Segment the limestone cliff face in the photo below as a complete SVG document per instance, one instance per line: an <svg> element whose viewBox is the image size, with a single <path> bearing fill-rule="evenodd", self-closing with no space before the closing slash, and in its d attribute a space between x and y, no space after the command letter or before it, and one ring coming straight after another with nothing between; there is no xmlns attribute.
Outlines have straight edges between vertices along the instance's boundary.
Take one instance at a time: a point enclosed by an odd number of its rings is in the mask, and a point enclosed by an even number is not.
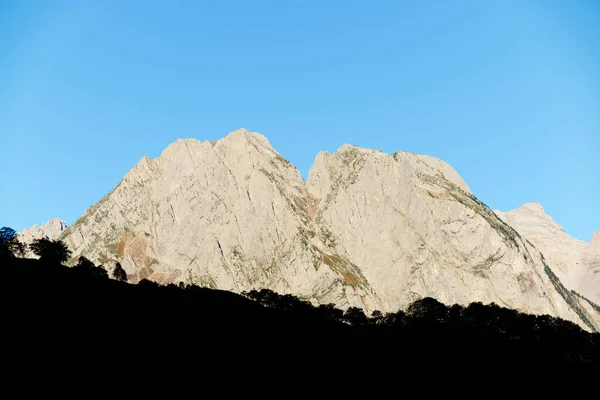
<svg viewBox="0 0 600 400"><path fill-rule="evenodd" d="M548 215L540 204L534 203L529 203L506 213L496 212L500 217L517 230L543 253L550 267L568 289L573 290L589 299L595 303L600 305L600 231L596 232L590 243L583 242L568 235L562 226L558 224Z"/></svg>
<svg viewBox="0 0 600 400"><path fill-rule="evenodd" d="M358 268L338 258L314 231L312 219L315 213L315 203L297 169L279 155L262 135L239 130L216 142L202 142L192 139L178 141L169 146L156 160L142 159L113 191L93 207L65 233L64 238L74 250L74 259L81 253L100 263L113 264L118 260L134 280L147 278L162 282L186 282L238 292L255 288L267 288L323 303L332 302L341 306L368 306L381 309L376 293L351 272Z"/></svg>
<svg viewBox="0 0 600 400"><path fill-rule="evenodd" d="M317 220L326 230L332 232L336 250L358 266L365 279L388 309L403 307L418 297L432 296L447 304L464 304L475 301L494 302L513 309L542 314L558 315L597 329L599 317L592 305L567 290L548 267L541 253L474 196L459 175L447 164L431 157L399 152L392 155L345 145L334 154L320 153L310 173L308 181L309 192L319 199Z"/></svg>
<svg viewBox="0 0 600 400"><path fill-rule="evenodd" d="M162 282L186 282L238 292L255 288L268 288L283 293L290 293L317 303L334 303L342 308L356 306L371 310L395 311L422 296L432 296L445 303L492 302L522 311L559 316L575 322L587 329L600 330L600 316L586 301L569 292L547 266L540 252L476 198L462 179L448 164L432 157L399 152L392 155L345 145L333 154L319 152L306 183L294 166L280 156L263 136L240 129L215 142L186 139L173 143L156 159L143 158L112 192L91 208L61 236L74 249L73 260L82 254L98 263L113 265L119 260L133 281L146 278Z"/></svg>

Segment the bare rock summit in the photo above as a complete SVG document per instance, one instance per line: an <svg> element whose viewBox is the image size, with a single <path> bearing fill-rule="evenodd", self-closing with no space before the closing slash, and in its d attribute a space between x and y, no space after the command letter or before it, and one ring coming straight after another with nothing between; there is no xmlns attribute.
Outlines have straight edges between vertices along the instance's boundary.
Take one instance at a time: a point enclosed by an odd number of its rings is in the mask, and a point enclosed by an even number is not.
<svg viewBox="0 0 600 400"><path fill-rule="evenodd" d="M156 159L144 158L127 173L121 182L61 235L73 250L73 261L80 255L109 266L119 261L133 282L148 278L161 283L182 282L238 292L263 288L296 295L317 304L332 303L342 308L354 306L367 310L396 311L418 298L431 296L447 304L492 303L533 314L548 314L570 320L589 330L600 330L600 315L591 303L565 287L537 247L476 198L462 178L446 163L433 157L403 152L390 154L343 144L335 153L319 152L305 182L296 168L272 148L265 136L240 129L217 141L177 140Z"/></svg>

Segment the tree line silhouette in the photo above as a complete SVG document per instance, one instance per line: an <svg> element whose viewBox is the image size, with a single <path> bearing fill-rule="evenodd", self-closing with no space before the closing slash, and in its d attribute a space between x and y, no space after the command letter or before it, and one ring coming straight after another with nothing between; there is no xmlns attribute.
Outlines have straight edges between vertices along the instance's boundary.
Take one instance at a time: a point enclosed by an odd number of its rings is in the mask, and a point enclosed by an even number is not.
<svg viewBox="0 0 600 400"><path fill-rule="evenodd" d="M16 231L8 227L4 227L0 229L0 261L8 262L12 259L25 256L27 248L38 257L41 262L51 266L58 266L68 261L72 254L66 243L60 239L36 238L27 246L19 240ZM97 266L84 256L80 256L75 268L95 276L108 277L108 272L101 266ZM127 275L120 263L116 263L113 273L113 278L122 281L127 281Z"/></svg>
<svg viewBox="0 0 600 400"><path fill-rule="evenodd" d="M360 308L352 307L342 310L331 304L314 305L291 294L280 294L268 289L253 290L239 294L181 283L164 285L144 279L136 285L126 284L127 274L118 263L110 280L106 269L81 256L73 268L62 266L72 254L62 240L37 239L28 247L39 259L21 258L26 251L23 244L19 244L14 231L4 227L0 232L0 304L4 304L3 322L12 328L1 332L10 341L29 344L36 343L39 332L70 349L75 343L85 347L99 338L116 337L135 337L139 346L155 346L155 337L162 343L178 343L185 337L212 343L226 342L229 350L232 345L238 355L258 346L276 357L284 350L301 360L310 355L335 353L339 361L395 359L410 367L470 365L496 372L510 366L512 371L538 371L600 372L600 335L589 333L572 323L546 315L529 315L493 304L472 303L467 306L455 305L447 306L432 298L416 300L407 309L389 313L374 311L368 315ZM217 347L204 350L216 351Z"/></svg>

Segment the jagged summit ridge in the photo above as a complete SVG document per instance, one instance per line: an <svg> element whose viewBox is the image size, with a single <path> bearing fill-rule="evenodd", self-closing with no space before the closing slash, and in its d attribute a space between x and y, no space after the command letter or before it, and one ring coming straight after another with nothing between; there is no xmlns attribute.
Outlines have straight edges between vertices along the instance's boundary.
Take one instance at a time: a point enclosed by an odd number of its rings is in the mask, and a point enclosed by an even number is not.
<svg viewBox="0 0 600 400"><path fill-rule="evenodd" d="M22 231L18 233L19 240L26 244L32 243L33 240L43 238L49 239L53 239L59 236L67 227L66 221L60 219L54 218L39 226L35 225Z"/></svg>
<svg viewBox="0 0 600 400"><path fill-rule="evenodd" d="M394 311L421 297L432 296L447 304L466 304L473 301L492 302L523 311L559 316L576 322L589 329L600 327L600 323L546 271L541 253L474 196L465 182L453 168L437 158L404 152L386 153L343 144L335 153L319 152L305 182L297 169L272 148L265 136L239 129L216 141L179 140L167 147L157 159L143 158L105 198L91 208L62 235L74 250L74 258L81 254L108 266L120 261L133 281L146 278L161 282L186 282L238 292L264 287L283 293L291 293L317 303L333 303L343 308L353 306L371 310Z"/></svg>

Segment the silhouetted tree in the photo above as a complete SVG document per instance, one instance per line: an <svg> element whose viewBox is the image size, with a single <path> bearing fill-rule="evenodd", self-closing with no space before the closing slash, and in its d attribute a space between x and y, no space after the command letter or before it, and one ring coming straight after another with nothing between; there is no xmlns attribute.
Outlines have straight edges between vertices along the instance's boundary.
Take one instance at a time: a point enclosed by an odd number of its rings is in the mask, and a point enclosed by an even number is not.
<svg viewBox="0 0 600 400"><path fill-rule="evenodd" d="M77 265L74 267L92 275L106 278L108 277L108 273L103 267L94 265L90 260L83 256L80 256Z"/></svg>
<svg viewBox="0 0 600 400"><path fill-rule="evenodd" d="M317 307L318 313L326 318L336 321L342 321L344 312L331 303L327 304L322 304Z"/></svg>
<svg viewBox="0 0 600 400"><path fill-rule="evenodd" d="M362 309L355 307L349 307L344 313L343 319L351 325L358 326L366 324L367 318Z"/></svg>
<svg viewBox="0 0 600 400"><path fill-rule="evenodd" d="M53 264L59 264L67 261L71 255L71 251L64 241L56 239L52 240L49 240L45 238L35 239L29 246L33 253L40 257L41 261Z"/></svg>
<svg viewBox="0 0 600 400"><path fill-rule="evenodd" d="M15 237L11 242L10 247L14 256L22 258L25 256L26 250L27 248L25 244L20 241Z"/></svg>
<svg viewBox="0 0 600 400"><path fill-rule="evenodd" d="M428 297L413 302L408 309L408 314L414 318L418 318L421 323L433 323L438 322L438 323L447 321L448 317L448 309L446 306L435 299Z"/></svg>
<svg viewBox="0 0 600 400"><path fill-rule="evenodd" d="M159 284L153 281L151 281L147 279L143 279L139 281L137 285L138 287L157 288L160 286ZM190 288L193 288L193 286L190 286Z"/></svg>
<svg viewBox="0 0 600 400"><path fill-rule="evenodd" d="M16 232L12 229L7 227L0 228L0 259L10 258L14 256L9 246L10 241L16 236Z"/></svg>
<svg viewBox="0 0 600 400"><path fill-rule="evenodd" d="M22 257L25 252L25 246L19 241L17 237L17 233L11 228L7 227L0 228L0 258Z"/></svg>
<svg viewBox="0 0 600 400"><path fill-rule="evenodd" d="M80 256L78 260L78 262L76 266L77 268L88 269L95 267L95 265L88 259L84 256Z"/></svg>
<svg viewBox="0 0 600 400"><path fill-rule="evenodd" d="M248 297L258 302L264 306L271 307L276 307L280 300L282 296L269 289L261 289L260 291L254 290L250 290L252 291L245 293Z"/></svg>
<svg viewBox="0 0 600 400"><path fill-rule="evenodd" d="M380 324L385 326L392 327L400 327L404 326L407 322L406 315L404 311L400 310L395 313L388 313L383 316Z"/></svg>
<svg viewBox="0 0 600 400"><path fill-rule="evenodd" d="M8 227L4 227L0 229L0 244L6 244L11 240L17 235L16 231L14 231L14 229Z"/></svg>
<svg viewBox="0 0 600 400"><path fill-rule="evenodd" d="M377 310L374 310L371 315L371 318L369 319L369 323L373 325L378 325L382 323L384 319L384 317L381 311Z"/></svg>
<svg viewBox="0 0 600 400"><path fill-rule="evenodd" d="M122 267L120 263L117 262L115 268L113 272L113 278L120 281L127 281L127 275L125 271Z"/></svg>
<svg viewBox="0 0 600 400"><path fill-rule="evenodd" d="M279 298L277 303L275 307L284 310L292 310L298 312L306 310L313 307L310 303L302 300L293 295L289 294L285 294Z"/></svg>

